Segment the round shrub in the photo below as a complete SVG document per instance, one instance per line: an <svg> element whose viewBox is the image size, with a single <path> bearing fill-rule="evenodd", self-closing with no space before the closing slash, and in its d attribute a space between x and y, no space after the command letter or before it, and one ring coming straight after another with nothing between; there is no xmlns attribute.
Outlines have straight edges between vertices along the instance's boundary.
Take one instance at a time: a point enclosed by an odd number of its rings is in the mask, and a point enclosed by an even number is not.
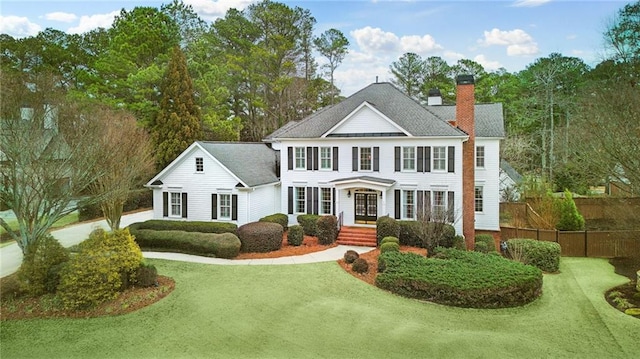
<svg viewBox="0 0 640 359"><path fill-rule="evenodd" d="M17 274L24 291L30 295L35 296L41 295L45 293L54 293L60 280L59 271L63 264L69 260L69 255L66 249L54 238L48 234L41 239L34 243L30 244Z"/></svg>
<svg viewBox="0 0 640 359"><path fill-rule="evenodd" d="M149 287L157 285L157 268L153 265L142 262L136 271L135 280L134 284L140 287Z"/></svg>
<svg viewBox="0 0 640 359"><path fill-rule="evenodd" d="M399 238L400 234L400 228L398 223L395 219L388 216L384 216L378 218L376 222L376 234L378 245L380 245L383 238L391 236L394 237Z"/></svg>
<svg viewBox="0 0 640 359"><path fill-rule="evenodd" d="M388 237L384 237L380 243L380 245L382 245L386 243L395 243L399 245L400 245L400 242L398 238L396 237L390 236L386 236Z"/></svg>
<svg viewBox="0 0 640 359"><path fill-rule="evenodd" d="M259 219L260 222L265 222L276 223L280 224L283 228L284 232L288 230L288 217L286 214L280 213L276 213Z"/></svg>
<svg viewBox="0 0 640 359"><path fill-rule="evenodd" d="M338 233L337 222L337 218L332 215L325 215L320 217L319 217L316 224L317 232L318 243L322 245L328 245L332 244L336 241Z"/></svg>
<svg viewBox="0 0 640 359"><path fill-rule="evenodd" d="M483 253L496 252L494 238L490 235L486 234L480 234L475 236L475 251Z"/></svg>
<svg viewBox="0 0 640 359"><path fill-rule="evenodd" d="M466 250L466 243L464 237L459 235L455 235L453 239L453 244L452 248L458 249L461 250Z"/></svg>
<svg viewBox="0 0 640 359"><path fill-rule="evenodd" d="M305 235L312 236L317 236L317 221L320 216L312 214L297 215L297 221L303 228Z"/></svg>
<svg viewBox="0 0 640 359"><path fill-rule="evenodd" d="M392 242L385 242L387 243L382 243L380 247L380 253L384 253L386 252L393 251L397 252L400 251L400 247L398 243Z"/></svg>
<svg viewBox="0 0 640 359"><path fill-rule="evenodd" d="M559 243L544 241L539 241L532 239L509 239L507 242L507 251L510 258L521 263L534 266L545 272L557 272L559 269L561 250Z"/></svg>
<svg viewBox="0 0 640 359"><path fill-rule="evenodd" d="M298 225L294 225L290 227L289 226L287 233L287 241L289 245L295 246L299 246L303 243L304 237L304 232L302 226Z"/></svg>
<svg viewBox="0 0 640 359"><path fill-rule="evenodd" d="M344 255L344 259L346 263L352 264L355 260L359 258L359 253L353 250L347 250Z"/></svg>
<svg viewBox="0 0 640 359"><path fill-rule="evenodd" d="M368 262L364 259L362 258L359 258L355 259L352 265L352 270L357 273L367 273L369 268Z"/></svg>
<svg viewBox="0 0 640 359"><path fill-rule="evenodd" d="M274 251L280 249L282 245L283 235L283 229L281 225L275 223L263 222L252 222L239 227L237 233L241 243L240 251L250 253L262 253Z"/></svg>

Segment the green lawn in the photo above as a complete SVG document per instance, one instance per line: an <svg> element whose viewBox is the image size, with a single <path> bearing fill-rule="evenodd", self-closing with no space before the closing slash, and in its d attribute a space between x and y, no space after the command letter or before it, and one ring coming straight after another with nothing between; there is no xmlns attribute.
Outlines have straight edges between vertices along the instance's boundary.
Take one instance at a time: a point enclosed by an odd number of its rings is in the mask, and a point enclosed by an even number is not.
<svg viewBox="0 0 640 359"><path fill-rule="evenodd" d="M52 229L62 227L74 223L78 222L78 212L73 212L68 214L53 224ZM10 227L14 229L18 227L17 220L10 220L12 221L7 221ZM0 248L6 245L13 243L13 241L9 241L0 243ZM3 227L0 227L0 235L6 232Z"/></svg>
<svg viewBox="0 0 640 359"><path fill-rule="evenodd" d="M562 258L561 274L544 276L544 293L540 299L526 307L494 310L454 308L402 298L370 286L347 274L335 263L280 266L218 266L153 260L160 272L172 276L176 281L176 289L171 295L152 306L124 316L81 320L73 319L3 321L0 333L0 358L171 358L193 357L222 358L431 358L454 357L493 358L637 358L640 351L640 320L625 315L610 307L601 294L608 288L626 282L626 278L614 274L612 266L602 259Z"/></svg>

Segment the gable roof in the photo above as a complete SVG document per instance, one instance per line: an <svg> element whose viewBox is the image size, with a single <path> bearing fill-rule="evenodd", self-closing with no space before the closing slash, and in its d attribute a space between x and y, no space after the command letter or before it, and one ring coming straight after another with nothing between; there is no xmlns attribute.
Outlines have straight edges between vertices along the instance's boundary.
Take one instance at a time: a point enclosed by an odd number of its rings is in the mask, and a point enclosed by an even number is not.
<svg viewBox="0 0 640 359"><path fill-rule="evenodd" d="M267 136L266 141L282 138L320 138L332 129L366 102L412 136L423 136L454 137L467 136L464 132L457 128L450 125L447 121L455 119L455 106L424 106L406 95L391 84L385 83L373 83L337 104L323 109L299 121L291 121ZM476 105L476 137L504 137L504 130L502 108L501 104L490 104L486 105Z"/></svg>
<svg viewBox="0 0 640 359"><path fill-rule="evenodd" d="M506 160L502 159L500 161L500 170L507 174L507 176L511 178L515 183L519 183L523 180L523 176L518 173Z"/></svg>
<svg viewBox="0 0 640 359"><path fill-rule="evenodd" d="M266 144L260 143L221 142L199 141L197 143L242 181L247 187L254 187L260 185L278 182L279 180L278 175L276 171L278 152L270 148Z"/></svg>

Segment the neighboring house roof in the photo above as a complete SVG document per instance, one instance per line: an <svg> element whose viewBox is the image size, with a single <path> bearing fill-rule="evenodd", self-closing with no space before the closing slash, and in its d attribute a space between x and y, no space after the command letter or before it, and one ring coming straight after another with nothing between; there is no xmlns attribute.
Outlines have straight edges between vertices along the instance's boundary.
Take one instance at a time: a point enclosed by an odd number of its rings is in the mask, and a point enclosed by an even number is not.
<svg viewBox="0 0 640 359"><path fill-rule="evenodd" d="M466 135L463 131L450 125L447 121L455 119L455 106L424 106L406 95L389 83L373 83L337 104L323 109L299 121L293 121L286 124L265 138L266 141L282 138L319 138L325 134L366 102L412 136L440 136L444 137L453 136L457 137ZM504 137L504 131L502 107L499 103L498 104L476 105L476 137Z"/></svg>
<svg viewBox="0 0 640 359"><path fill-rule="evenodd" d="M523 180L523 176L518 173L506 160L502 159L500 161L500 169L510 177L515 183L519 183Z"/></svg>
<svg viewBox="0 0 640 359"><path fill-rule="evenodd" d="M277 160L279 153L262 143L219 142L214 142L198 141L197 143L214 157L249 187L278 182L279 180L276 170Z"/></svg>

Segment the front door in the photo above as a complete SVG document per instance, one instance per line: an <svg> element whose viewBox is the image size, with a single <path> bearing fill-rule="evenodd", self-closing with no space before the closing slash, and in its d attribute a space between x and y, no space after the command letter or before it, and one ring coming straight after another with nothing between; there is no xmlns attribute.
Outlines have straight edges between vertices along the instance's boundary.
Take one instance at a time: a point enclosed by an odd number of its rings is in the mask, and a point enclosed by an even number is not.
<svg viewBox="0 0 640 359"><path fill-rule="evenodd" d="M363 224L375 224L377 219L377 193L355 193L355 197L354 201L355 205L355 222Z"/></svg>

